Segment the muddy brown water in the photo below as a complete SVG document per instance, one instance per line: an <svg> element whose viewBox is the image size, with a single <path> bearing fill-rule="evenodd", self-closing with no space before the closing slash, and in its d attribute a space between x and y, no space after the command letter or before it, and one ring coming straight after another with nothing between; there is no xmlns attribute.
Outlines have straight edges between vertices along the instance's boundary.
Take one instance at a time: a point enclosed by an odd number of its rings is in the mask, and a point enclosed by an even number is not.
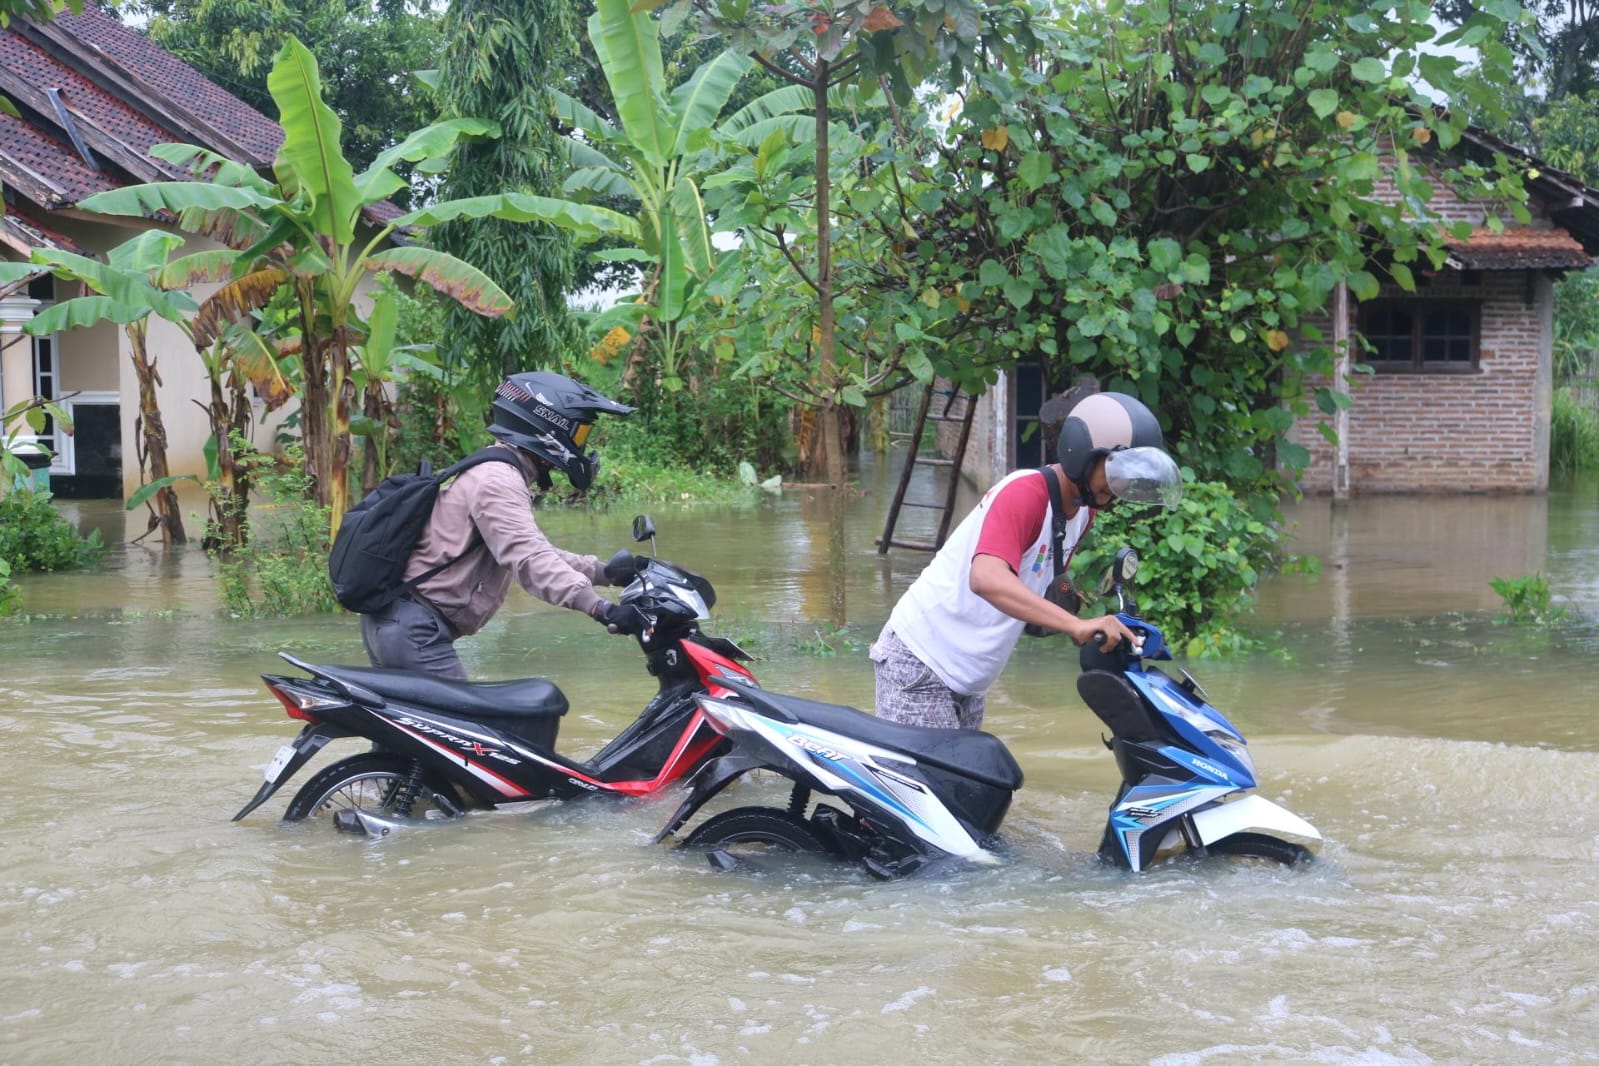
<svg viewBox="0 0 1599 1066"><path fill-rule="evenodd" d="M1091 863L1116 771L1073 687L1073 657L1053 642L1028 642L992 695L988 726L1011 745L1028 778L1007 822L1011 863L880 885L848 870L806 866L758 877L730 876L648 841L676 800L554 806L521 814L485 814L373 843L277 821L290 789L241 824L228 822L293 726L258 683L280 648L316 661L360 661L358 630L348 616L251 623L221 618L203 554L120 547L98 572L26 578L29 617L0 624L0 1063L829 1063L1578 1063L1599 1058L1599 540L1599 486L1564 486L1546 498L1312 501L1292 509L1297 549L1323 559L1320 578L1279 577L1264 588L1256 620L1286 654L1186 664L1250 738L1266 793L1317 824L1328 841L1311 869L1166 868L1133 878ZM710 628L758 646L766 686L869 706L872 678L864 647L923 557L875 555L887 476L854 507L848 546L850 626L841 635L802 620L826 614L826 528L817 508L795 492L742 509L657 513L661 553L707 573L722 596ZM490 630L465 645L467 668L482 679L546 673L572 698L562 749L585 756L622 728L653 690L632 644L518 594ZM1495 625L1491 578L1538 572L1590 619L1543 631ZM559 543L607 552L624 543L630 514L549 513L541 520ZM121 517L84 504L79 519L121 535Z"/></svg>

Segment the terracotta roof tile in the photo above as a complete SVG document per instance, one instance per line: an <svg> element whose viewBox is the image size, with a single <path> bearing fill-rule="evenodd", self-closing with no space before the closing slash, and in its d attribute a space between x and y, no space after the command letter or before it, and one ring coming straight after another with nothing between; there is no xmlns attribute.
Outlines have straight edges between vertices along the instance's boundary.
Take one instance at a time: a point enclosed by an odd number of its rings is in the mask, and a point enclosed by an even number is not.
<svg viewBox="0 0 1599 1066"><path fill-rule="evenodd" d="M148 180L187 176L147 156L150 146L174 140L174 134L131 108L110 93L45 52L33 42L16 34L0 34L0 84L17 103L40 113L52 128L59 122L46 94L49 89L59 89L62 101L81 132L90 140L128 148L127 153L118 153L121 162L139 167L143 172L136 176Z"/></svg>
<svg viewBox="0 0 1599 1066"><path fill-rule="evenodd" d="M1578 269L1592 265L1594 261L1584 249L1582 244L1563 229L1534 227L1507 227L1498 234L1484 227L1474 228L1466 240L1451 239L1445 242L1451 253L1450 259L1465 269L1492 270Z"/></svg>
<svg viewBox="0 0 1599 1066"><path fill-rule="evenodd" d="M44 247L58 249L79 254L86 254L84 249L75 242L29 214L23 212L12 205L7 205L6 214L0 217L0 244L9 247L23 257L29 255L32 249Z"/></svg>
<svg viewBox="0 0 1599 1066"><path fill-rule="evenodd" d="M204 77L201 73L110 16L86 4L81 15L62 13L51 25L104 54L117 67L136 72L141 80L161 93L171 105L196 116L253 153L262 164L271 162L283 138L279 125ZM169 136L168 140L185 140L190 138Z"/></svg>
<svg viewBox="0 0 1599 1066"><path fill-rule="evenodd" d="M90 169L70 144L47 135L25 121L0 113L0 181L48 211L69 207L90 194L117 188L119 183L108 174Z"/></svg>

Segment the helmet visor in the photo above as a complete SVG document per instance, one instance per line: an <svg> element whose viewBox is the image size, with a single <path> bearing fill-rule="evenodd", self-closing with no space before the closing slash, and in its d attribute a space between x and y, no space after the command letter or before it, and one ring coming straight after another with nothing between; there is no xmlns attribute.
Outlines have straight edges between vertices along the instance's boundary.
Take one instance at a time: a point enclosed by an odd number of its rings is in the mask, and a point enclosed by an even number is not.
<svg viewBox="0 0 1599 1066"><path fill-rule="evenodd" d="M1181 474L1174 460L1162 449L1151 447L1140 447L1111 452L1105 459L1105 476L1111 493L1119 499L1136 504L1155 504L1175 509L1183 495Z"/></svg>

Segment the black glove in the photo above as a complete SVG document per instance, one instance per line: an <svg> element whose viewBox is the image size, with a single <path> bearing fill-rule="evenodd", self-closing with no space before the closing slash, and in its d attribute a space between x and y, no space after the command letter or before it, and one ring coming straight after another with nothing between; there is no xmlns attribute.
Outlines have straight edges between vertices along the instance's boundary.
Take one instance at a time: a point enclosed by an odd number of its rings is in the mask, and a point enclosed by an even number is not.
<svg viewBox="0 0 1599 1066"><path fill-rule="evenodd" d="M645 632L651 624L647 616L635 606L628 604L616 604L602 599L592 615L614 633L633 635Z"/></svg>
<svg viewBox="0 0 1599 1066"><path fill-rule="evenodd" d="M604 575L608 583L614 586L624 586L631 583L637 577L638 565L638 558L626 549L620 549L604 565Z"/></svg>

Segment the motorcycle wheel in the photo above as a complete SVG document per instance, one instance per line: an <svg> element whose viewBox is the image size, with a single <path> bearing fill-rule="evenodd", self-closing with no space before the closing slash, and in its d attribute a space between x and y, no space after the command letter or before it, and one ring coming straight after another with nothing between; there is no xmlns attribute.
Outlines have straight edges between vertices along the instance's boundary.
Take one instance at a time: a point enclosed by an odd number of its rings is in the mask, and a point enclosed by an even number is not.
<svg viewBox="0 0 1599 1066"><path fill-rule="evenodd" d="M358 806L368 811L397 816L396 801L409 777L410 767L406 760L379 753L366 753L346 758L330 765L311 778L296 794L286 809L284 821L297 822L310 817L330 817L338 811ZM457 797L449 785L424 774L421 789L406 816L420 819L429 809L452 813L460 808Z"/></svg>
<svg viewBox="0 0 1599 1066"><path fill-rule="evenodd" d="M1313 860L1313 853L1303 846L1262 834L1244 832L1231 835L1209 845L1207 849L1212 856L1221 856L1240 859L1257 859L1292 867Z"/></svg>
<svg viewBox="0 0 1599 1066"><path fill-rule="evenodd" d="M713 849L736 858L773 852L826 853L828 848L803 819L783 810L763 807L747 807L724 812L709 819L693 831L684 842L683 847Z"/></svg>

